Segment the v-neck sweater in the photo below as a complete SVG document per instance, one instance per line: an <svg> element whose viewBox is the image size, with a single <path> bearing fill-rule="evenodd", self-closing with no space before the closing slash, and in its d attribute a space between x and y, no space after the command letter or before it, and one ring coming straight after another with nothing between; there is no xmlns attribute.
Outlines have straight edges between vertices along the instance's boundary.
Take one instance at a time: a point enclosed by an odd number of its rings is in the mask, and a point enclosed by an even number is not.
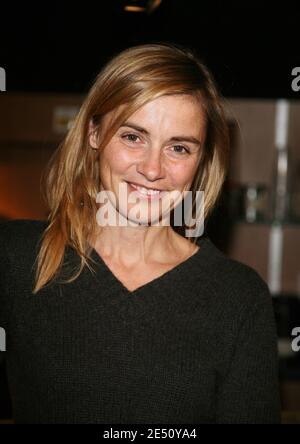
<svg viewBox="0 0 300 444"><path fill-rule="evenodd" d="M0 222L0 326L6 331L6 351L0 353L4 355L15 423L181 424L224 423L280 423L280 407L278 375L277 337L271 296L267 285L255 270L224 255L205 234L198 239L199 250L183 262L157 278L133 291L129 291L116 277L94 249L92 254L94 274L86 266L77 279L68 284L54 281L33 295L35 262L41 236L47 225L47 221L23 220ZM66 247L62 273L77 270L81 260L74 249Z"/></svg>

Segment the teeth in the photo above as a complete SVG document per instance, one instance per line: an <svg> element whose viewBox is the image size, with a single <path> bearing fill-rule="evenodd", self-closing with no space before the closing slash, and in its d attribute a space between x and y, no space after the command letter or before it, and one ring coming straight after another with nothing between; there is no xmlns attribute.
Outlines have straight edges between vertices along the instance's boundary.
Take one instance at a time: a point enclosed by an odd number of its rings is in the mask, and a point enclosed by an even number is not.
<svg viewBox="0 0 300 444"><path fill-rule="evenodd" d="M131 186L136 189L141 193L145 195L152 195L159 194L160 192L159 190L145 189L147 188L137 186L131 183Z"/></svg>

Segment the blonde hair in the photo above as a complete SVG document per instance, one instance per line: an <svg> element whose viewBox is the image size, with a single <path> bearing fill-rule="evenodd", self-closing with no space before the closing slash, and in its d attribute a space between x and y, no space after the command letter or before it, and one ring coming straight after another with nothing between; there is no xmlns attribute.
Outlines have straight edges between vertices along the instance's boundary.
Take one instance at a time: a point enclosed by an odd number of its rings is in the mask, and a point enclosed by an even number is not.
<svg viewBox="0 0 300 444"><path fill-rule="evenodd" d="M228 129L225 119L221 99L210 72L191 49L167 43L157 43L135 46L125 50L107 62L99 74L84 101L72 127L51 158L43 177L43 196L49 208L48 223L40 239L41 243L37 257L36 282L32 293L36 293L56 276L62 265L66 246L73 248L81 259L79 271L65 282L70 282L77 278L85 265L91 270L89 263L91 250L97 228L96 215L97 210L96 197L100 186L99 167L98 163L101 153L97 159L89 144L90 124L92 122L96 132L99 146L105 146L124 121L138 109L148 102L163 95L188 94L197 97L204 107L207 121L206 126L206 137L203 156L193 180L191 191L203 190L205 194L204 217L209 214L218 197L226 175L228 160ZM101 131L101 120L108 112L119 109L104 135Z"/></svg>

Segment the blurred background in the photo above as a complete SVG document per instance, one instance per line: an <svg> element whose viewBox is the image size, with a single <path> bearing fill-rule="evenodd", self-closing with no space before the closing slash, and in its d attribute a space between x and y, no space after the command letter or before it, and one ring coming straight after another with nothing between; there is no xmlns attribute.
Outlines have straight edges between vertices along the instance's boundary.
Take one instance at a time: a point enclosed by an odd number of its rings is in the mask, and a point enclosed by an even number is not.
<svg viewBox="0 0 300 444"><path fill-rule="evenodd" d="M282 404L282 419L284 423L300 423L300 353L292 350L292 329L300 326L300 84L294 68L300 67L300 56L298 32L300 13L300 2L290 0L274 2L259 0L246 1L214 0L103 0L98 2L8 2L1 6L0 51L0 67L4 68L6 75L6 90L0 93L0 220L21 219L46 219L47 213L39 191L41 174L48 160L66 133L95 77L105 62L121 50L136 44L163 41L183 44L195 49L211 70L222 94L231 135L231 158L230 169L218 204L207 225L208 234L217 246L229 256L253 267L269 285L273 300L278 332L278 347ZM3 352L0 352L0 420L9 422L12 415L3 359Z"/></svg>

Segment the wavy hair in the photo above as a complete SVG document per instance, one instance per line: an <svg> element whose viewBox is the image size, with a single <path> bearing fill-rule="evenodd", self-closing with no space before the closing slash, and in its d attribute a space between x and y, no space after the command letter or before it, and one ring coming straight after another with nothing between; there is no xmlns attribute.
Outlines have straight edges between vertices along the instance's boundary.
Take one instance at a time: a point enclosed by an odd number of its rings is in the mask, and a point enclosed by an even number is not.
<svg viewBox="0 0 300 444"><path fill-rule="evenodd" d="M206 118L206 135L203 155L193 180L191 191L203 190L205 194L204 218L210 213L220 193L227 172L229 140L228 129L220 96L211 73L192 49L168 43L154 43L135 46L127 49L110 59L99 73L86 97L74 122L64 139L52 156L43 175L42 182L42 194L49 209L47 226L42 235L41 242L36 261L37 265L33 293L36 293L57 275L62 266L66 247L72 247L80 258L80 270L64 282L70 282L78 277L85 265L92 271L89 263L91 252L97 229L96 215L97 211L96 198L100 188L99 165L101 150L96 152L91 149L89 142L92 122L100 146L105 146L124 121L147 102L164 95L185 94L196 96L204 107ZM105 132L101 131L101 119L111 110L115 110L113 120Z"/></svg>

